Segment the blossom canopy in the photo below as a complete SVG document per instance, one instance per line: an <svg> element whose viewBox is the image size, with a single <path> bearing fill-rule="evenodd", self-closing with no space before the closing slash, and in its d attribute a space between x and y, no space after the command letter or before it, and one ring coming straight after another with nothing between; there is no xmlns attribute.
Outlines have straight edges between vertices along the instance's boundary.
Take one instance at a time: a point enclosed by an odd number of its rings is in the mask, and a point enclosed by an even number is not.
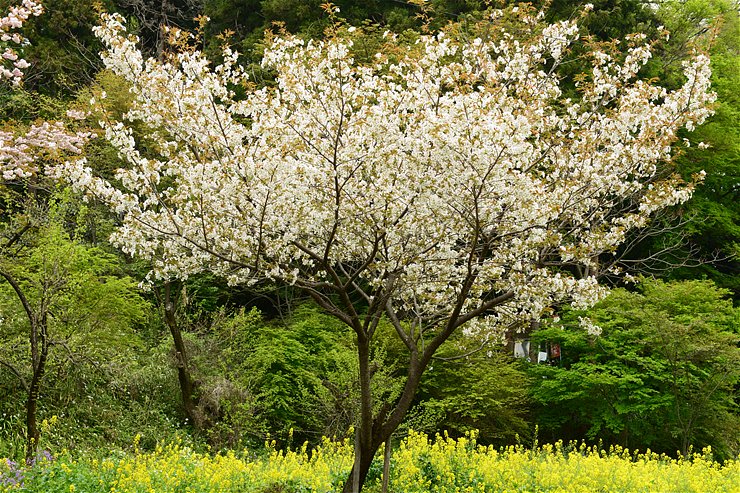
<svg viewBox="0 0 740 493"><path fill-rule="evenodd" d="M249 84L235 52L225 50L223 63L213 68L199 51L180 52L165 61L144 58L118 15L105 15L96 32L108 48L103 56L106 66L127 80L135 100L124 121L102 122L107 137L130 166L118 171L115 185L94 175L81 158L55 171L110 204L123 218L112 240L130 254L150 259L154 278L186 277L208 268L238 284L270 279L293 283L318 295L326 286L344 286L429 328L455 314L471 327L491 329L538 316L553 303L591 304L605 294L596 279L604 268L598 258L615 251L634 229L644 227L654 212L689 199L694 185L676 177L660 178L661 163L669 159L678 128L699 125L710 113L709 60L701 54L684 64L686 83L672 92L636 76L651 54L639 35L628 40L623 56L596 50L591 55L593 70L578 83L578 97L566 98L555 69L579 34L575 21L544 25L536 15L520 14L516 36L505 27L500 13L492 14L493 36L464 40L449 32L419 37L415 44L403 45L387 34L382 50L367 62L356 61L351 30L326 41L306 41L290 36L273 37L262 64L277 75L275 85L259 88ZM132 127L133 121L149 130L144 153Z"/></svg>

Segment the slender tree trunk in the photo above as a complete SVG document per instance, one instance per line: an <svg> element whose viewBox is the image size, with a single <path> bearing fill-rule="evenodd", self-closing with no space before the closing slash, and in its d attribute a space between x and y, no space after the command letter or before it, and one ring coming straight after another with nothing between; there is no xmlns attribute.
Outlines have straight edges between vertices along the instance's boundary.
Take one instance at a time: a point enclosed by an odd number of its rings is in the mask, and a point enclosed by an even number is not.
<svg viewBox="0 0 740 493"><path fill-rule="evenodd" d="M28 396L26 406L26 453L25 455L26 463L29 464L34 460L40 439L40 432L37 422L37 405L41 383L45 370L48 354L48 345L46 325L45 318L40 321L38 325L33 324L31 331L33 335L32 338L34 349L32 352L38 356L33 362L33 376L28 391Z"/></svg>
<svg viewBox="0 0 740 493"><path fill-rule="evenodd" d="M36 453L40 438L40 432L37 422L37 410L41 381L45 372L49 349L47 312L48 308L43 298L40 304L39 313L35 313L21 286L10 272L0 268L0 277L4 278L11 286L15 292L26 314L29 325L29 339L31 355L31 363L33 374L31 382L28 388L28 396L26 404L26 462L30 464Z"/></svg>
<svg viewBox="0 0 740 493"><path fill-rule="evenodd" d="M354 464L343 488L343 493L360 493L375 455L381 445L389 440L392 434L402 422L411 406L420 383L422 374L428 366L434 354L444 342L448 340L455 330L466 322L505 302L514 296L513 292L507 292L481 303L477 308L463 313L464 302L476 276L472 273L464 284L457 303L446 323L440 327L439 333L420 348L417 344L414 333L407 333L389 302L389 296L382 293L376 293L377 297L371 299L365 323L361 323L344 285L337 285L337 291L343 297L347 313L335 308L324 296L311 294L317 302L351 327L357 335L357 343L361 397L361 413L359 426L356 432L356 444ZM381 310L385 312L402 340L407 347L410 355L406 380L403 390L394 405L385 401L374 417L371 388L372 371L370 365L370 347L373 334L379 320ZM392 289L392 281L386 289ZM332 269L327 268L335 276Z"/></svg>
<svg viewBox="0 0 740 493"><path fill-rule="evenodd" d="M350 491L355 492L359 492L361 488L363 481L360 474L360 468L354 466L350 474L348 482L351 480L352 482L352 486ZM362 457L360 439L359 428L355 433L355 437L354 441L355 445L354 448L355 460ZM347 489L345 484L345 490Z"/></svg>
<svg viewBox="0 0 740 493"><path fill-rule="evenodd" d="M409 366L409 372L404 389L392 413L388 417L387 410L381 411L374 420L372 416L372 401L369 384L371 376L369 364L369 344L367 350L368 360L366 365L362 364L365 352L358 343L358 354L360 358L360 373L362 399L363 405L369 404L368 412L362 414L360 426L356 432L360 435L359 450L357 450L353 467L343 489L343 493L360 493L375 455L381 445L390 441L391 436L405 416L413 401L420 379L421 374L426 365L414 358ZM363 376L363 368L367 372ZM367 385L362 384L366 379Z"/></svg>
<svg viewBox="0 0 740 493"><path fill-rule="evenodd" d="M359 337L358 344L359 375L361 396L360 422L355 432L356 445L355 450L355 463L344 488L345 492L359 493L361 489L373 458L380 445L375 443L373 432L373 427L371 382L370 353L370 340L366 337Z"/></svg>
<svg viewBox="0 0 740 493"><path fill-rule="evenodd" d="M167 35L166 30L168 26L167 18L167 14L169 3L167 0L163 0L161 3L158 22L156 28L156 32L153 28L154 35L156 36L156 43L155 47L156 53L156 58L160 61L164 61L164 49Z"/></svg>
<svg viewBox="0 0 740 493"><path fill-rule="evenodd" d="M365 447L360 446L359 457L356 457L353 467L343 489L343 493L360 493L364 484L375 454L379 448L379 445L372 445Z"/></svg>
<svg viewBox="0 0 740 493"><path fill-rule="evenodd" d="M196 429L200 429L203 423L198 418L196 411L197 402L196 391L196 385L191 376L189 364L188 354L176 316L176 305L171 292L171 285L168 281L164 286L164 297L163 301L164 315L165 322L172 336L175 349L175 355L182 401L184 410L188 419Z"/></svg>

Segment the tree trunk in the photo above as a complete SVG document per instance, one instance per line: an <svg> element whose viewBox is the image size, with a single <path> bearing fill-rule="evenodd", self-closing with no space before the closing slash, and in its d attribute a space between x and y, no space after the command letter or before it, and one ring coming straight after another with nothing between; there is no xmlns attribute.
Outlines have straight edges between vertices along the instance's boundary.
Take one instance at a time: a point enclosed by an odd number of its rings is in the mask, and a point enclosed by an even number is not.
<svg viewBox="0 0 740 493"><path fill-rule="evenodd" d="M202 429L202 424L196 413L197 400L196 395L196 385L191 377L187 350L182 335L179 325L176 318L176 306L171 294L171 285L168 281L164 286L164 297L163 301L164 315L165 322L172 336L175 349L175 355L178 374L178 378L183 406L186 415L188 419L197 430Z"/></svg>
<svg viewBox="0 0 740 493"><path fill-rule="evenodd" d="M10 273L0 268L0 274L11 286L15 292L26 314L29 325L29 339L33 376L28 389L28 396L26 404L26 461L29 465L35 457L40 438L40 431L38 427L36 418L41 381L43 377L48 356L49 345L47 329L47 316L48 308L42 298L40 305L39 313L35 313L21 286Z"/></svg>
<svg viewBox="0 0 740 493"><path fill-rule="evenodd" d="M346 481L343 489L343 493L360 493L374 458L381 445L385 443L388 448L385 454L389 462L390 456L390 437L395 428L391 430L385 422L385 426L380 426L377 424L373 427L371 439L369 443L360 443L358 455L356 447L356 455L353 467ZM387 478L387 474L384 467L384 474ZM362 432L358 428L357 432Z"/></svg>
<svg viewBox="0 0 740 493"><path fill-rule="evenodd" d="M37 422L37 406L39 395L41 380L44 374L46 363L48 356L48 346L46 324L46 320L43 318L37 327L35 323L31 328L34 351L31 352L38 355L33 362L33 377L28 390L28 396L26 406L26 449L25 460L29 466L35 458L40 438L40 432Z"/></svg>
<svg viewBox="0 0 740 493"><path fill-rule="evenodd" d="M368 473L374 457L381 443L372 442L366 446L360 443L359 457L355 457L355 462L343 489L343 493L360 493ZM357 484L357 489L355 488Z"/></svg>
<svg viewBox="0 0 740 493"><path fill-rule="evenodd" d="M358 342L358 354L360 362L360 379L362 407L361 421L356 433L360 436L359 444L356 448L355 460L351 472L344 485L343 493L360 493L375 455L383 443L390 443L390 437L402 421L411 405L419 383L421 374L426 364L413 357L409 367L409 372L404 389L391 414L388 416L389 406L384 406L374 420L372 414L372 399L370 383L371 373L369 362L369 343L365 344Z"/></svg>

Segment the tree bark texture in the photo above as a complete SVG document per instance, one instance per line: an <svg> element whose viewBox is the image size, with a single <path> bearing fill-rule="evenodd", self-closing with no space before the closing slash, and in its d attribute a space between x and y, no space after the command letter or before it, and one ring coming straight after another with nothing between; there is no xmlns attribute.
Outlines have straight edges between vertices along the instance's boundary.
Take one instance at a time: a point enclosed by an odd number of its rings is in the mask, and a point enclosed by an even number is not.
<svg viewBox="0 0 740 493"><path fill-rule="evenodd" d="M32 379L27 388L28 394L26 405L26 449L25 458L28 465L34 460L40 439L40 432L37 422L37 413L39 394L42 380L46 367L49 349L48 330L48 320L47 316L48 308L44 298L41 301L38 313L34 311L20 284L10 272L0 269L0 275L10 284L17 296L26 314L29 324L29 340L31 356Z"/></svg>

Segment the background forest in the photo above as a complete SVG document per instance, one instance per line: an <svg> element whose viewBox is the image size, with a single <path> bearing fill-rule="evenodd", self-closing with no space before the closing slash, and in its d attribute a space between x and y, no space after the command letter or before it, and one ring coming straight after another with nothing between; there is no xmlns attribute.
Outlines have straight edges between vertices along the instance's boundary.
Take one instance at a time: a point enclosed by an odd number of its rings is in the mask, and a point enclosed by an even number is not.
<svg viewBox="0 0 740 493"><path fill-rule="evenodd" d="M357 359L350 330L296 290L262 284L237 288L210 274L156 284L147 292L137 287L149 268L112 247L107 239L120 218L48 180L4 177L0 190L0 394L0 457L23 459L29 437L28 406L35 406L37 444L43 451L152 448L159 442L179 439L198 448L215 450L259 447L269 438L283 445L319 442L322 436L347 438L358 418ZM706 169L706 178L688 203L671 209L620 251L639 283L612 278L613 293L587 313L567 310L506 342L473 339L458 334L444 344L425 375L408 418L396 434L397 439L412 430L458 436L479 429L478 442L497 445L575 439L676 454L711 445L715 459L731 458L740 453L740 261L740 14L735 0L675 0L653 3L636 0L598 0L581 24L582 34L604 42L642 31L654 40L654 55L642 75L659 78L668 87L680 84L681 65L695 45L711 54L713 88L718 96L714 116L690 135L692 141L709 143L708 149L679 144L673 170L685 177ZM101 44L92 33L100 9L123 14L140 37L144 51L155 57L168 56L164 25L198 32L195 42L218 64L223 43L233 45L256 83L270 85L272 74L260 67L265 29L284 30L309 38L319 37L334 21L363 26L377 38L387 29L409 38L454 22L472 23L497 2L481 0L336 0L339 13L329 17L321 0L105 0L98 2L45 0L45 14L29 19L22 32L31 42L18 50L29 63L22 87L0 86L1 132L18 135L40 121L68 120L67 112L87 109L87 102L106 93L106 114L89 114L84 121L68 121L72 128L91 128L100 119L124 114L131 102L127 86L100 62ZM381 342L372 355L374 392L387 396L399 393L406 367L402 349L389 323L381 322L376 336ZM102 175L121 166L121 158L105 139L93 139L81 150ZM550 20L572 19L582 7L574 2L553 0L547 10ZM565 80L576 80L584 65L576 50L560 69ZM603 330L598 336L582 329L579 319L587 315ZM37 158L49 164L64 158L54 149L44 149ZM3 13L14 2L0 0Z"/></svg>

